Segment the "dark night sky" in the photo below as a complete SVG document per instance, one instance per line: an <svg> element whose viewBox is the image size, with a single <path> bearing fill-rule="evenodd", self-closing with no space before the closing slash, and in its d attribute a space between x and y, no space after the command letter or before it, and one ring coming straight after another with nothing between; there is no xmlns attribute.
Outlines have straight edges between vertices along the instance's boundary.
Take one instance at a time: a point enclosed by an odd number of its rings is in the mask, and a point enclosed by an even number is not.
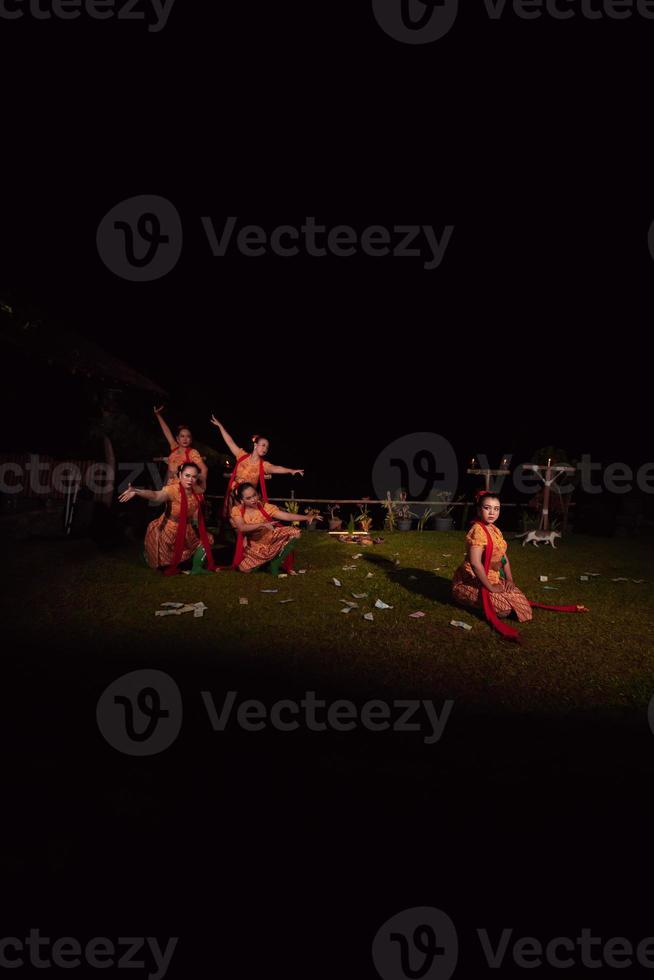
<svg viewBox="0 0 654 980"><path fill-rule="evenodd" d="M52 25L60 47L55 86L39 92L30 76L21 85L31 110L29 122L17 104L9 109L11 179L4 192L1 283L51 316L93 339L170 390L170 420L186 420L202 438L213 438L207 416L214 410L239 439L264 428L273 440L272 459L312 471L306 489L329 483L333 492L368 492L371 464L385 444L406 433L429 429L449 437L462 460L472 453L514 451L520 459L547 442L610 460L646 461L650 378L647 332L654 265L646 244L654 209L636 94L645 78L644 43L633 24L505 26L503 31L465 11L453 39L418 48L393 43L369 26L370 12L337 2L321 13L320 30L296 42L286 29L309 21L306 9L295 3L261 13L261 31L254 33L244 11L222 10L213 32L199 30L196 11L177 11L177 30L144 39L116 24ZM228 215L271 229L280 224L300 225L308 214L328 225L454 224L454 234L441 268L425 272L416 259L211 256L199 219L209 213L220 225ZM140 193L162 194L177 206L184 226L184 250L175 271L153 283L122 282L101 263L95 245L97 223L116 202ZM39 397L21 371L4 389L14 437L33 442L41 424ZM21 21L10 59L17 71L28 31ZM28 42L45 55L49 37L41 24ZM621 66L620 81L606 70L606 59ZM585 82L576 77L583 44Z"/></svg>

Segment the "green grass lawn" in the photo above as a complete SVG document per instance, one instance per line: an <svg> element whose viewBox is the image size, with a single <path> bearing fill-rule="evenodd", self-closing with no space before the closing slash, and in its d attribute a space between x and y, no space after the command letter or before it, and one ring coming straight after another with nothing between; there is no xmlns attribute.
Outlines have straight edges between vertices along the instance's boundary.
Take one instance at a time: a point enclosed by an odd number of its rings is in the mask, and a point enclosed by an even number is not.
<svg viewBox="0 0 654 980"><path fill-rule="evenodd" d="M170 665L178 659L197 668L234 663L252 673L280 673L300 684L331 684L346 694L367 692L462 698L472 709L486 704L521 711L564 712L574 708L620 708L646 705L654 690L654 588L649 576L649 548L644 541L570 536L554 550L515 542L509 547L515 581L531 599L553 604L584 603L591 611L586 614L559 614L535 609L533 622L519 625L525 646L504 642L483 619L450 604L450 579L464 552L464 533L388 533L384 544L366 548L341 543L321 532L303 533L296 552L296 569L306 568L306 574L276 580L265 574L219 573L213 576L167 578L143 566L137 545L102 554L88 541L32 542L13 547L8 558L10 580L4 595L9 603L5 624L17 638L16 652L35 647L44 666L50 650L58 661L48 669L61 670L69 653L77 671L91 673L98 658L133 664L136 649L142 666ZM201 601L209 608L200 620L190 614L160 618L153 614L163 601ZM468 632L449 626L451 619L462 619L474 627ZM359 608L343 615L341 599L359 602ZM543 574L558 591L546 591L538 579ZM588 570L600 575L584 583L578 576ZM393 609L373 609L378 597ZM418 609L426 614L422 619L409 618ZM351 593L365 593L369 598L355 600ZM627 576L628 582L611 582L616 576ZM261 593L265 588L278 588L275 594ZM373 610L373 623L362 617Z"/></svg>

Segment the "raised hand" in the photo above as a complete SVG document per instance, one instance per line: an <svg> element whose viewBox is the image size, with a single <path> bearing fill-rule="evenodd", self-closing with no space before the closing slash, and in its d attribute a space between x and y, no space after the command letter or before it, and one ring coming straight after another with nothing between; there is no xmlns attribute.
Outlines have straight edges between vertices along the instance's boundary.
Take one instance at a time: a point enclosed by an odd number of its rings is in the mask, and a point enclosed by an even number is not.
<svg viewBox="0 0 654 980"><path fill-rule="evenodd" d="M127 489L119 496L118 501L121 503L125 503L132 499L136 494L136 490L129 484Z"/></svg>
<svg viewBox="0 0 654 980"><path fill-rule="evenodd" d="M156 415L160 415L163 411L165 407L164 405L160 405L159 407L155 406L154 409L154 414Z"/></svg>
<svg viewBox="0 0 654 980"><path fill-rule="evenodd" d="M214 417L216 416L212 414L210 421L215 426L220 428L221 427L221 423Z"/></svg>
<svg viewBox="0 0 654 980"><path fill-rule="evenodd" d="M304 470L302 469L296 469L291 471L291 473L293 476L297 475L304 476Z"/></svg>

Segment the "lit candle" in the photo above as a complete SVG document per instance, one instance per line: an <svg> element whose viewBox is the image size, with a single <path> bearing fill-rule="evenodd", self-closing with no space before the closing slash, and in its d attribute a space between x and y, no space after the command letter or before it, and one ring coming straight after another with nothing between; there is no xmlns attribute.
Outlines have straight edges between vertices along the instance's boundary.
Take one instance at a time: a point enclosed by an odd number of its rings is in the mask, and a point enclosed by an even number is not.
<svg viewBox="0 0 654 980"><path fill-rule="evenodd" d="M548 458L548 462L547 464L548 468L550 467L551 463L551 458Z"/></svg>

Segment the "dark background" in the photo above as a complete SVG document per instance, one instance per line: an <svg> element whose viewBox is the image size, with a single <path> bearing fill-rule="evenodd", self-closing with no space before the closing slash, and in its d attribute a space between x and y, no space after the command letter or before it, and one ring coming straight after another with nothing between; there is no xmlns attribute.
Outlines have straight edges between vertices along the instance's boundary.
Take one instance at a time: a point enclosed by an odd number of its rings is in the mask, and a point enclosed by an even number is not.
<svg viewBox="0 0 654 980"><path fill-rule="evenodd" d="M307 468L306 490L368 494L371 464L387 442L406 433L430 429L448 437L461 455L513 453L525 459L546 443L636 465L650 459L650 298L654 269L646 238L653 215L649 97L654 22L488 19L480 6L466 5L448 36L424 47L398 44L379 30L368 3L183 4L178 0L165 31L151 35L140 23L2 21L1 283L17 297L96 342L171 391L169 420L189 422L201 438L213 438L207 416L215 411L239 441L264 428L271 438L273 461ZM445 908L464 931L496 923L547 938L591 925L606 936L650 934L652 902L640 896L648 881L652 737L633 721L475 718L462 725L445 758L423 759L414 747L369 745L348 768L352 746L317 751L309 738L300 748L238 744L220 761L199 732L189 756L162 757L146 771L151 804L136 822L120 817L120 784L142 774L95 738L81 744L98 691L80 691L51 662L67 645L63 634L42 655L49 665L7 677L7 849L20 853L6 880L4 935L22 935L32 926L61 935L183 935L169 975L260 975L373 977L368 944L381 923L401 908L424 904ZM427 272L413 259L211 258L198 219L203 214L262 225L301 224L308 214L327 225L455 224L442 267ZM146 192L170 198L184 221L185 247L176 270L155 283L125 283L105 269L94 246L98 222L118 201ZM80 428L47 370L3 349L3 413L5 449L66 449ZM47 775L37 763L45 741L49 746ZM276 694L276 680L253 679Z"/></svg>

